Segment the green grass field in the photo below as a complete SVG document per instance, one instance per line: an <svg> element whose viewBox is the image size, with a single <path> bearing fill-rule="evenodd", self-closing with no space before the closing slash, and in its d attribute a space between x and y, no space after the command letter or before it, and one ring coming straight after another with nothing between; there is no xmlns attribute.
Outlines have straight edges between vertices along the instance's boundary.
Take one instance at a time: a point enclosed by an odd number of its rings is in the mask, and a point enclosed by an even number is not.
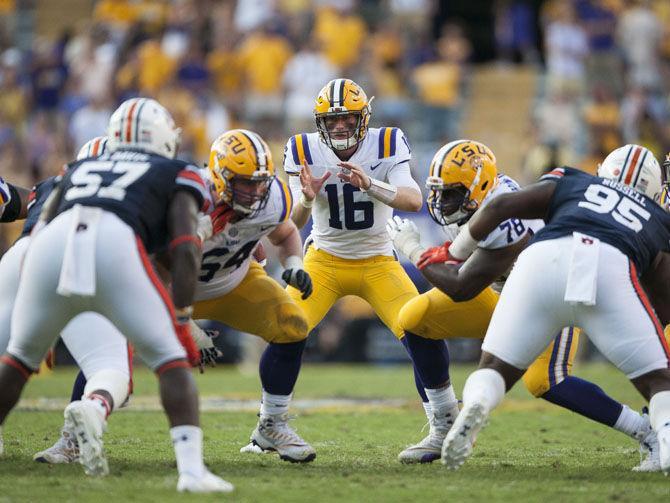
<svg viewBox="0 0 670 503"><path fill-rule="evenodd" d="M407 444L420 440L425 418L415 393L410 367L332 366L305 366L295 394L306 407L298 410L294 426L319 452L316 461L308 465L291 465L272 455L239 454L257 420L254 411L203 412L206 462L211 469L236 485L236 492L226 498L236 501L547 501L670 501L670 479L658 474L639 474L629 471L639 461L636 444L621 434L530 397L522 387L515 388L479 437L474 456L459 472L447 472L442 465L403 466L395 458ZM34 379L26 391L22 408L11 415L5 427L6 456L0 462L0 502L29 501L130 501L215 500L212 496L186 496L176 493L176 470L165 417L155 409L156 380L146 371L137 372L135 405L112 416L105 441L112 474L103 480L85 477L81 466L47 466L30 461L33 453L50 445L57 438L63 414L43 409L61 404L42 399L62 399L68 394L75 371L59 370L51 375ZM234 368L209 369L197 378L205 404L215 403L206 399L255 400L258 396L258 379L254 372L244 374ZM644 403L624 377L605 364L580 365L576 374L599 383L612 395L638 409ZM392 406L362 404L309 406L305 399L342 398L395 399ZM452 377L459 394L470 367L454 367Z"/></svg>

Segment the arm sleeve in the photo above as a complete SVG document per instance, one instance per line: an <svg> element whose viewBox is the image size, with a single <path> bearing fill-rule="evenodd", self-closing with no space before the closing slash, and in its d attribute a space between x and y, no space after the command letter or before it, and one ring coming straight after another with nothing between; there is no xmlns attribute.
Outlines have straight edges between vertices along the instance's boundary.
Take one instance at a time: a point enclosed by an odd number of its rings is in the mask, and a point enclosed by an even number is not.
<svg viewBox="0 0 670 503"><path fill-rule="evenodd" d="M299 178L296 174L288 177L289 187L294 201L298 201L302 193L302 186Z"/></svg>
<svg viewBox="0 0 670 503"><path fill-rule="evenodd" d="M389 171L387 175L388 184L389 183L398 187L402 187L413 188L420 192L420 188L412 176L408 160L407 160L393 166Z"/></svg>

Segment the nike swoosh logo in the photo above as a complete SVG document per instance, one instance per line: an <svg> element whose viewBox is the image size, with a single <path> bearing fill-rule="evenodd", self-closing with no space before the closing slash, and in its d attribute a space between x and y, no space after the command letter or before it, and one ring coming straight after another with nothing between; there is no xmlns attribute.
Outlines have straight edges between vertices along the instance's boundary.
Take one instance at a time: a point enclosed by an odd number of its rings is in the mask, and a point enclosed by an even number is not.
<svg viewBox="0 0 670 503"><path fill-rule="evenodd" d="M381 165L381 162L376 165L370 167L371 172L372 171L374 170Z"/></svg>
<svg viewBox="0 0 670 503"><path fill-rule="evenodd" d="M260 227L260 231L262 232L268 229L274 228L276 226L272 225L269 225L271 226L262 226Z"/></svg>

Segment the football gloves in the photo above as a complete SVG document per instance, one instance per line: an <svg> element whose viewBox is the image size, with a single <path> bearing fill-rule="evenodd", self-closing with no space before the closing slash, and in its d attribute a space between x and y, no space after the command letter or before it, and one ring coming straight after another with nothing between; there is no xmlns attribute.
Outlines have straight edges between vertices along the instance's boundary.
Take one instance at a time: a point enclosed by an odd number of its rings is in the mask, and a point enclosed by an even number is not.
<svg viewBox="0 0 670 503"><path fill-rule="evenodd" d="M407 219L402 219L398 216L395 216L388 220L386 226L387 231L393 242L395 248L405 256L409 258L412 263L416 264L425 249L421 244L419 230L413 222Z"/></svg>
<svg viewBox="0 0 670 503"><path fill-rule="evenodd" d="M305 270L296 268L287 268L282 275L282 279L289 285L299 290L302 294L301 299L306 299L310 296L313 290L313 284L310 275Z"/></svg>
<svg viewBox="0 0 670 503"><path fill-rule="evenodd" d="M444 263L452 265L457 265L462 263L462 261L455 258L449 254L449 246L451 245L451 241L446 241L442 246L432 247L424 251L416 265L421 270L422 270L429 265L434 264L439 264Z"/></svg>

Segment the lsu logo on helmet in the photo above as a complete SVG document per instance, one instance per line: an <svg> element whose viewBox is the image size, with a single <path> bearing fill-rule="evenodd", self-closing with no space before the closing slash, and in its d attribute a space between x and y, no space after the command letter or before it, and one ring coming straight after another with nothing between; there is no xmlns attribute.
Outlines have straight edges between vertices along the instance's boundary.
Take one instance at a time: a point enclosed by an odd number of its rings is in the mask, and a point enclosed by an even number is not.
<svg viewBox="0 0 670 503"><path fill-rule="evenodd" d="M439 225L447 225L455 223L464 224L481 205L485 197L497 184L497 171L495 155L485 144L470 140L459 140L447 144L438 150L431 163L426 184L428 191L427 204L430 215Z"/></svg>
<svg viewBox="0 0 670 503"><path fill-rule="evenodd" d="M314 110L317 129L321 138L332 150L346 150L356 145L366 137L371 113L371 103L374 98L368 99L363 88L350 79L339 78L332 80L322 88L317 97ZM345 126L338 126L338 120L344 119Z"/></svg>
<svg viewBox="0 0 670 503"><path fill-rule="evenodd" d="M212 143L208 168L218 196L239 214L249 217L257 215L267 204L270 186L275 177L274 166L270 151L265 141L256 133L241 129L234 129L223 134Z"/></svg>

